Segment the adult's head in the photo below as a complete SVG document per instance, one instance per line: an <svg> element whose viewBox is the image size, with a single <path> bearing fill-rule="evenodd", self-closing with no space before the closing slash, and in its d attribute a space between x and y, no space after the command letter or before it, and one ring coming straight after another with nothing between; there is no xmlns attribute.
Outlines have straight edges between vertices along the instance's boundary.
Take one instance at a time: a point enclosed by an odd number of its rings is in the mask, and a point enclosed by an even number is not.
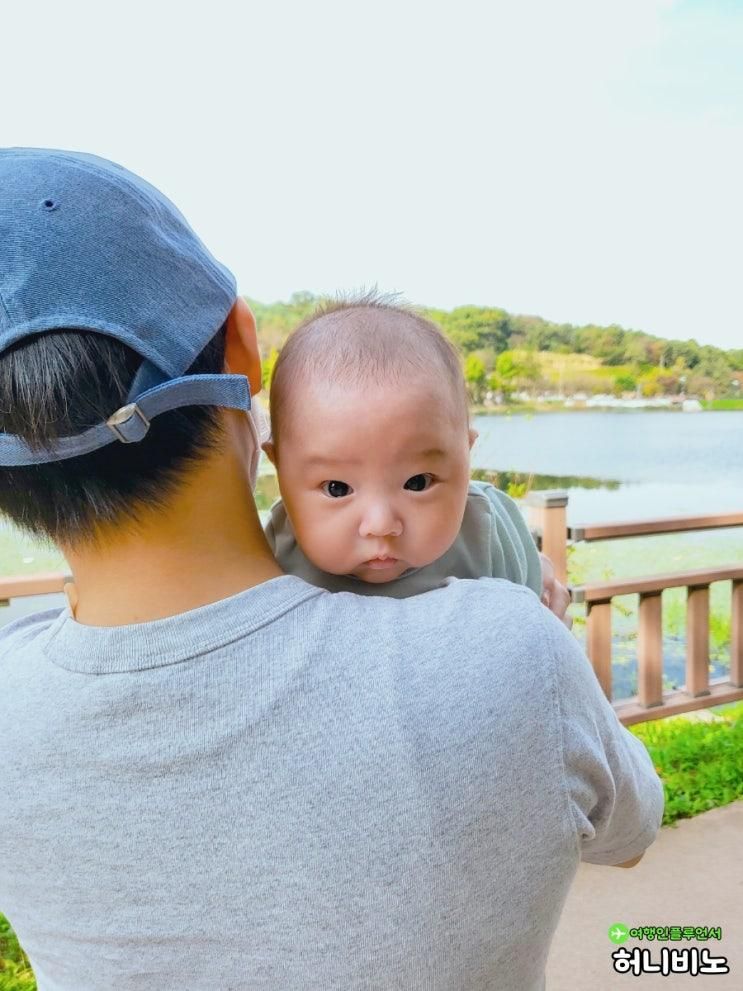
<svg viewBox="0 0 743 991"><path fill-rule="evenodd" d="M252 414L243 419L260 387L260 361L252 314L237 294L233 275L214 259L172 203L148 183L119 166L91 155L38 149L2 149L0 157L0 510L23 528L67 547L97 542L113 527L135 523L154 508L164 508L189 471L224 445L228 408L242 427L245 460L253 482L260 441Z"/></svg>

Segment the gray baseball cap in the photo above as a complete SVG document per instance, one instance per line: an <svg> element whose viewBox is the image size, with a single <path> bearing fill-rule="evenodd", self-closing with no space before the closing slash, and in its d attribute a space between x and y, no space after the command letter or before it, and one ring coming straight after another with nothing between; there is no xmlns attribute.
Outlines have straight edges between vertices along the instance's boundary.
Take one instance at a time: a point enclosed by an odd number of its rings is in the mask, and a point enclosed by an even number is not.
<svg viewBox="0 0 743 991"><path fill-rule="evenodd" d="M135 443L146 435L152 418L168 410L190 405L213 405L250 411L251 399L247 377L233 374L183 375L224 322L236 299L235 277L211 255L173 204L149 183L114 163L89 154L33 148L0 149L0 353L17 342L44 331L63 329L99 332L118 339L143 357L125 404L100 423L75 436L58 437L50 448L33 449L17 436L0 433L0 466L21 466L61 460L85 454L112 442Z"/></svg>

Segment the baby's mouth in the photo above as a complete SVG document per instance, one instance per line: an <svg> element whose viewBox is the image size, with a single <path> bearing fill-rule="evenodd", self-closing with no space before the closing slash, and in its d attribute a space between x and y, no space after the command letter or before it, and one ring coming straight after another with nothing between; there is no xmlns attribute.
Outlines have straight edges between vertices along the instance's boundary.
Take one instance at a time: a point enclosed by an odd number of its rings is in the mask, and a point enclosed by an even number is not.
<svg viewBox="0 0 743 991"><path fill-rule="evenodd" d="M365 566L374 570L382 570L393 567L397 563L397 559L393 557L387 557L383 558L375 558L365 562Z"/></svg>

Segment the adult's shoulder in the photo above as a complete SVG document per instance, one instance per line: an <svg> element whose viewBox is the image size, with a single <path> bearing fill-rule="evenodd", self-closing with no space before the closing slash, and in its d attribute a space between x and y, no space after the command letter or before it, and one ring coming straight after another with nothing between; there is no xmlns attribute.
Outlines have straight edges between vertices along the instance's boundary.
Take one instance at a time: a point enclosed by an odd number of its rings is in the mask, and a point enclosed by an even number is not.
<svg viewBox="0 0 743 991"><path fill-rule="evenodd" d="M390 611L390 617L406 627L448 631L446 635L452 638L460 637L471 643L475 639L486 640L510 638L512 642L538 639L543 633L541 613L545 609L530 589L504 579L488 577L469 579L447 577L439 588L403 599L377 596L367 597L354 596L361 609L370 613Z"/></svg>
<svg viewBox="0 0 743 991"><path fill-rule="evenodd" d="M397 671L423 711L440 713L449 705L442 700L442 686L451 692L452 705L462 707L470 719L472 732L492 733L493 712L512 708L516 699L527 719L538 720L541 711L553 711L554 654L541 613L547 611L528 588L495 578L464 579L448 578L440 588L404 599L347 597L356 601L344 616L335 616L335 632L353 627L355 640L370 658L384 658L383 664Z"/></svg>
<svg viewBox="0 0 743 991"><path fill-rule="evenodd" d="M46 632L49 628L60 616L65 611L66 607L62 607L36 612L19 618L5 625L0 628L0 663L8 656L13 656L22 646L32 641L40 635Z"/></svg>
<svg viewBox="0 0 743 991"><path fill-rule="evenodd" d="M435 611L466 605L467 609L489 611L497 607L513 612L538 614L542 607L539 601L526 586L516 584L506 579L485 576L474 579L450 576L443 579L440 587L403 599L399 599L382 595L372 596L352 596L372 609L383 603L398 607L406 605L411 612Z"/></svg>
<svg viewBox="0 0 743 991"><path fill-rule="evenodd" d="M463 610L462 625L484 624L491 627L496 619L500 625L512 622L520 623L527 620L533 624L540 624L544 608L530 589L524 585L519 585L505 578L483 577L475 579L461 579L450 576L435 593L445 593L445 600L450 608Z"/></svg>

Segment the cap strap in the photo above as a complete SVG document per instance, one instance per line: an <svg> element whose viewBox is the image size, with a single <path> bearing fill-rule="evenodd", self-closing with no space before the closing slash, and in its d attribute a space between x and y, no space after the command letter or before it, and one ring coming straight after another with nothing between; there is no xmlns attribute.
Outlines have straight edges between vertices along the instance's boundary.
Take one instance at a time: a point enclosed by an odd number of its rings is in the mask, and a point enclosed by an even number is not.
<svg viewBox="0 0 743 991"><path fill-rule="evenodd" d="M131 403L139 396L160 384L168 380L168 375L150 361L145 358L137 371L128 393L127 401Z"/></svg>
<svg viewBox="0 0 743 991"><path fill-rule="evenodd" d="M89 453L117 440L128 443L139 441L145 436L154 417L169 410L194 405L206 405L240 409L248 412L252 406L248 380L244 375L226 374L181 376L156 386L138 396L136 401L115 411L107 421L90 428L75 436L57 438L51 445L40 450L32 449L24 440L14 435L0 434L0 466L23 466L64 460Z"/></svg>

